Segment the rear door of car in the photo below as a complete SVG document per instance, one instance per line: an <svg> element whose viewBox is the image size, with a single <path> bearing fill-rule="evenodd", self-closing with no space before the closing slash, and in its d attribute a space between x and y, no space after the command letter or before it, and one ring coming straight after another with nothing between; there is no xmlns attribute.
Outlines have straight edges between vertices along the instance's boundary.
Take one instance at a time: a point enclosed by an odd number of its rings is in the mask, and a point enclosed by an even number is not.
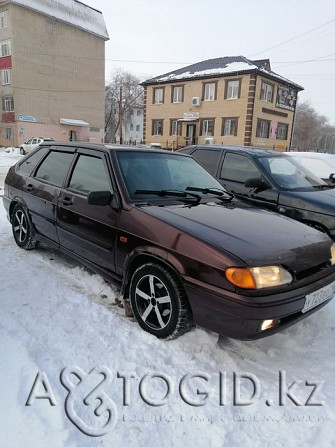
<svg viewBox="0 0 335 447"><path fill-rule="evenodd" d="M217 177L221 184L233 193L252 202L257 205L267 207L271 209L276 209L278 205L279 193L275 186L271 184L254 160L246 155L226 150L218 170ZM268 187L260 188L250 187L245 185L245 181L252 178L261 178L267 182Z"/></svg>
<svg viewBox="0 0 335 447"><path fill-rule="evenodd" d="M28 208L33 223L38 233L45 237L58 245L58 238L56 230L56 217L57 201L70 165L74 156L74 149L65 147L61 151L54 148L42 147L39 151L28 158L20 165L19 171L28 173L31 175L25 178L23 186L23 198ZM34 163L33 161L36 157L40 159L31 173L29 169L30 163Z"/></svg>
<svg viewBox="0 0 335 447"><path fill-rule="evenodd" d="M197 147L189 154L200 164L209 172L214 176L215 176L218 170L218 167L223 154L221 149L215 149L207 148Z"/></svg>
<svg viewBox="0 0 335 447"><path fill-rule="evenodd" d="M104 206L88 204L88 193L95 191L107 191L114 192L114 188L111 175L111 167L107 155L103 152L82 148L77 148L76 157L67 179L65 188L61 192L58 200L57 215L57 228L60 244L65 249L78 256L110 271L115 271L114 251L118 218L118 210L108 205Z"/></svg>

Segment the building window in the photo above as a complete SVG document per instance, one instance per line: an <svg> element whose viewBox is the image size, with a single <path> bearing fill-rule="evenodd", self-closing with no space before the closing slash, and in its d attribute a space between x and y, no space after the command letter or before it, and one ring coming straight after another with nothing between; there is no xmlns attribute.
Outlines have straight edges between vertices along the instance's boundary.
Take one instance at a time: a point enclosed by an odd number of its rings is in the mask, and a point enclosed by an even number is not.
<svg viewBox="0 0 335 447"><path fill-rule="evenodd" d="M270 126L270 121L259 119L257 120L257 124L256 137L259 138L269 138Z"/></svg>
<svg viewBox="0 0 335 447"><path fill-rule="evenodd" d="M240 96L241 80L239 79L233 79L235 80L230 80L226 81L225 88L225 99L238 99Z"/></svg>
<svg viewBox="0 0 335 447"><path fill-rule="evenodd" d="M204 136L213 136L214 134L214 119L203 119L201 122L201 135Z"/></svg>
<svg viewBox="0 0 335 447"><path fill-rule="evenodd" d="M163 104L164 102L164 88L154 88L153 91L153 103L156 104Z"/></svg>
<svg viewBox="0 0 335 447"><path fill-rule="evenodd" d="M0 57L2 57L9 56L11 53L10 45L10 41L9 40L5 40L0 42Z"/></svg>
<svg viewBox="0 0 335 447"><path fill-rule="evenodd" d="M137 110L137 116L141 116L141 110Z"/></svg>
<svg viewBox="0 0 335 447"><path fill-rule="evenodd" d="M155 136L159 136L163 135L163 120L152 120L152 135Z"/></svg>
<svg viewBox="0 0 335 447"><path fill-rule="evenodd" d="M175 103L182 103L183 101L183 93L184 87L182 86L175 86L173 87L172 88L172 102Z"/></svg>
<svg viewBox="0 0 335 447"><path fill-rule="evenodd" d="M132 124L130 124L130 131L133 131L134 125Z"/></svg>
<svg viewBox="0 0 335 447"><path fill-rule="evenodd" d="M236 136L237 134L237 132L238 118L222 118L222 130L221 135L224 136Z"/></svg>
<svg viewBox="0 0 335 447"><path fill-rule="evenodd" d="M140 125L136 125L136 131L139 132L140 130Z"/></svg>
<svg viewBox="0 0 335 447"><path fill-rule="evenodd" d="M13 129L11 128L6 128L6 139L9 140L13 140Z"/></svg>
<svg viewBox="0 0 335 447"><path fill-rule="evenodd" d="M14 100L13 96L4 96L2 99L2 111L5 112L13 112L14 110Z"/></svg>
<svg viewBox="0 0 335 447"><path fill-rule="evenodd" d="M203 100L206 101L214 101L216 98L216 82L212 83L204 83L203 86Z"/></svg>
<svg viewBox="0 0 335 447"><path fill-rule="evenodd" d="M170 122L170 135L173 136L179 136L181 135L182 123L176 119L171 119Z"/></svg>
<svg viewBox="0 0 335 447"><path fill-rule="evenodd" d="M7 69L6 70L2 70L1 75L1 81L2 85L7 85L11 84L11 70Z"/></svg>
<svg viewBox="0 0 335 447"><path fill-rule="evenodd" d="M264 101L272 103L273 102L273 98L274 86L273 84L265 83L267 82L262 82L261 93L261 100Z"/></svg>
<svg viewBox="0 0 335 447"><path fill-rule="evenodd" d="M280 123L278 123L277 132L277 139L280 140L287 140L288 132L288 124Z"/></svg>
<svg viewBox="0 0 335 447"><path fill-rule="evenodd" d="M134 115L134 110L132 108L130 111L130 115Z"/></svg>
<svg viewBox="0 0 335 447"><path fill-rule="evenodd" d="M3 28L7 27L7 11L4 11L0 13L0 29Z"/></svg>

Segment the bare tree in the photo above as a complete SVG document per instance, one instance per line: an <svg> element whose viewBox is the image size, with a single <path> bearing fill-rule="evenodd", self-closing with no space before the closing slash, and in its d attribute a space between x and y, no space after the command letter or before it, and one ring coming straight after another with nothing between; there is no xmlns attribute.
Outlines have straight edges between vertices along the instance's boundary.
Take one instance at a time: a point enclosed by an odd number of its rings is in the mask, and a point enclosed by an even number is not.
<svg viewBox="0 0 335 447"><path fill-rule="evenodd" d="M128 72L121 70L117 70L112 76L111 81L106 85L105 92L105 140L109 142L115 142L118 130L122 141L122 126L127 125L130 121L130 115L133 108L143 108L143 88L139 85L140 81L136 76Z"/></svg>
<svg viewBox="0 0 335 447"><path fill-rule="evenodd" d="M295 126L293 136L292 148L307 151L311 150L322 151L334 151L335 147L335 127L329 125L327 117L318 114L308 102L302 102L297 105Z"/></svg>

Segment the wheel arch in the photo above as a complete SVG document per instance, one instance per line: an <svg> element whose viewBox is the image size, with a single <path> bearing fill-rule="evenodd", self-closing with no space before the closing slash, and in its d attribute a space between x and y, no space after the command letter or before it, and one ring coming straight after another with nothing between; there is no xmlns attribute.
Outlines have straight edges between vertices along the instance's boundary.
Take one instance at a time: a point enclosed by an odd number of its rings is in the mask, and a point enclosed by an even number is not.
<svg viewBox="0 0 335 447"><path fill-rule="evenodd" d="M159 255L148 252L134 253L128 260L125 270L122 286L122 291L124 298L128 297L129 293L130 284L133 273L141 266L150 262L161 265L169 270L177 276L180 283L183 288L184 288L183 282L181 276L183 274L184 270L183 266L178 261L174 259L175 262L170 262L170 260L165 259Z"/></svg>

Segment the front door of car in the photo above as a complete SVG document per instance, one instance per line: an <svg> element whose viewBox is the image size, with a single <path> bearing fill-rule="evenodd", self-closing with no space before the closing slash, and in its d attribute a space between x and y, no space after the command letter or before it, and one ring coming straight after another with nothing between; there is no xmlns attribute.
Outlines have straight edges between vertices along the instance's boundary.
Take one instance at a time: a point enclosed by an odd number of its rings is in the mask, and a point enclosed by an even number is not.
<svg viewBox="0 0 335 447"><path fill-rule="evenodd" d="M230 191L241 197L250 201L258 206L264 206L271 209L276 209L278 205L279 193L277 189L268 181L255 163L249 158L247 156L227 151L225 154L223 161L218 174L220 183ZM247 186L246 182L251 179L258 179L263 182L263 186Z"/></svg>
<svg viewBox="0 0 335 447"><path fill-rule="evenodd" d="M19 168L22 172L30 173L30 176L26 178L23 188L23 198L27 206L33 224L39 234L58 245L58 238L56 230L56 215L57 201L67 173L74 155L72 150L66 151L66 147L63 151L53 150L49 151L49 148L42 147L38 152L36 152L22 163ZM30 172L30 166L34 167Z"/></svg>
<svg viewBox="0 0 335 447"><path fill-rule="evenodd" d="M83 259L110 271L115 271L114 251L118 216L118 210L113 209L110 205L103 206L88 204L88 193L96 191L109 191L113 194L113 187L107 161L104 154L96 156L96 150L92 156L90 150L79 149L72 170L67 181L67 185L62 191L58 199L57 218L57 229L61 247L67 250Z"/></svg>

